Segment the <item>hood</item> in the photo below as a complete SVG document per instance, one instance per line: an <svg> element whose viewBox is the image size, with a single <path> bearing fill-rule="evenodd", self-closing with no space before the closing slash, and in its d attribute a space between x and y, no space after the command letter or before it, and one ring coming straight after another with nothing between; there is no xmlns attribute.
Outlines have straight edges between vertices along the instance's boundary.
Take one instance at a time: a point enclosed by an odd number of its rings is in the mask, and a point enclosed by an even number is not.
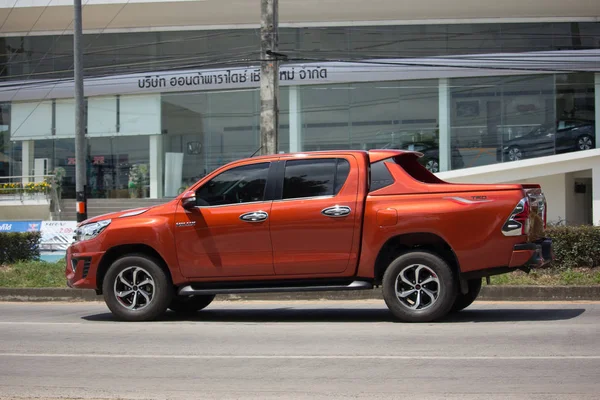
<svg viewBox="0 0 600 400"><path fill-rule="evenodd" d="M124 218L145 214L156 208L165 205L163 204L155 205L124 210L100 215L95 217L89 218L82 222L77 224L78 227L87 224L92 223L103 220L109 219Z"/></svg>

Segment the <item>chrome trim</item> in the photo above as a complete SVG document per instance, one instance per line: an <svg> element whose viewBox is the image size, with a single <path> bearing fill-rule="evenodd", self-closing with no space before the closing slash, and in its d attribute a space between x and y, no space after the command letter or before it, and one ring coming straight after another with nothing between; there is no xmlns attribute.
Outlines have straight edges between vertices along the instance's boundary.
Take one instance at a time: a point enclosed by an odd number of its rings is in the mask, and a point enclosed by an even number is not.
<svg viewBox="0 0 600 400"><path fill-rule="evenodd" d="M331 199L337 196L330 195L326 195L327 196L302 197L293 198L285 199L281 199L273 200L273 202L284 202L291 201L308 200L312 200Z"/></svg>
<svg viewBox="0 0 600 400"><path fill-rule="evenodd" d="M245 222L249 222L251 223L264 221L268 219L268 213L261 210L257 211L255 211L242 214L239 217L239 219Z"/></svg>
<svg viewBox="0 0 600 400"><path fill-rule="evenodd" d="M347 206L342 206L336 205L334 206L328 207L322 210L321 213L322 214L328 217L335 218L343 217L348 216L351 212L351 208Z"/></svg>
<svg viewBox="0 0 600 400"><path fill-rule="evenodd" d="M519 202L515 207L511 213L511 214L502 227L502 232L504 236L512 237L515 236L522 236L522 223L514 219L519 213L523 212L527 198L522 198ZM529 225L529 220L525 220L526 227L525 231L528 231Z"/></svg>
<svg viewBox="0 0 600 400"><path fill-rule="evenodd" d="M146 209L138 210L131 211L126 213L119 216L119 218L123 218L135 216L140 215L148 211L149 210L147 207Z"/></svg>
<svg viewBox="0 0 600 400"><path fill-rule="evenodd" d="M204 206L195 206L195 208L200 209L220 208L225 207L239 206L244 205L261 204L265 204L272 203L272 201L267 201L263 200L263 201L248 202L242 203L234 203L222 205Z"/></svg>
<svg viewBox="0 0 600 400"><path fill-rule="evenodd" d="M196 222L197 221L189 221L185 222L177 222L175 223L176 227L180 227L195 226Z"/></svg>
<svg viewBox="0 0 600 400"><path fill-rule="evenodd" d="M288 287L284 286L280 287L269 287L227 288L195 289L190 285L179 288L178 294L183 296L190 295L219 294L230 294L253 293L286 292L301 292L324 291L362 290L371 289L374 287L371 283L363 281L354 281L347 285L311 286Z"/></svg>

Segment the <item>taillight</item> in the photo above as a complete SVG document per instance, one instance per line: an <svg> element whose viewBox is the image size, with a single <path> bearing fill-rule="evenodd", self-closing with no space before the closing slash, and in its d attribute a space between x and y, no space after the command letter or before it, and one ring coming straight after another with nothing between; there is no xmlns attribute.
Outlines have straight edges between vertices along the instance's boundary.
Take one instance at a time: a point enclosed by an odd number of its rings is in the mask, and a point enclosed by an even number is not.
<svg viewBox="0 0 600 400"><path fill-rule="evenodd" d="M543 220L543 228L546 229L547 215L547 206L545 197L539 188L528 188L524 190L525 195L514 208L511 214L503 226L502 231L505 236L513 236L528 235L531 227L531 218Z"/></svg>
<svg viewBox="0 0 600 400"><path fill-rule="evenodd" d="M528 188L524 190L529 200L531 207L532 212L536 212L539 217L543 222L543 228L546 229L547 219L547 206L546 199L540 187L536 188Z"/></svg>
<svg viewBox="0 0 600 400"><path fill-rule="evenodd" d="M505 236L517 236L524 235L528 234L529 230L529 215L530 211L529 200L527 197L522 198L513 210L510 216L503 226L502 231Z"/></svg>

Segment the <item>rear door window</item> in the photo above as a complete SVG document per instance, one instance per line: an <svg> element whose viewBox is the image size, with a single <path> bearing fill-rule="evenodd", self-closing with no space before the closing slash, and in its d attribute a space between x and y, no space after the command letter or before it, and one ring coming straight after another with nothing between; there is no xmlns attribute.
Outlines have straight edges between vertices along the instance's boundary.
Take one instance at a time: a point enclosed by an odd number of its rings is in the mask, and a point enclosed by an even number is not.
<svg viewBox="0 0 600 400"><path fill-rule="evenodd" d="M286 162L285 168L283 190L283 199L307 198L311 197L334 196L340 191L348 177L350 170L350 165L348 160L332 158L327 159L290 160Z"/></svg>

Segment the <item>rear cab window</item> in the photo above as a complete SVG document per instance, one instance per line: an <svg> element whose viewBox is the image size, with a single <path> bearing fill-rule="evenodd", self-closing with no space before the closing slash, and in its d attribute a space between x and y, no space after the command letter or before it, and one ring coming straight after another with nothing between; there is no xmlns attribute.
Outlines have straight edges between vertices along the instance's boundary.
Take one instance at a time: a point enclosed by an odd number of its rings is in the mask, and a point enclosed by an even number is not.
<svg viewBox="0 0 600 400"><path fill-rule="evenodd" d="M370 180L369 193L391 185L395 182L394 178L385 164L388 163L399 165L411 178L422 183L433 184L445 183L429 171L418 162L418 158L414 155L410 154L404 154L389 158L370 164Z"/></svg>

